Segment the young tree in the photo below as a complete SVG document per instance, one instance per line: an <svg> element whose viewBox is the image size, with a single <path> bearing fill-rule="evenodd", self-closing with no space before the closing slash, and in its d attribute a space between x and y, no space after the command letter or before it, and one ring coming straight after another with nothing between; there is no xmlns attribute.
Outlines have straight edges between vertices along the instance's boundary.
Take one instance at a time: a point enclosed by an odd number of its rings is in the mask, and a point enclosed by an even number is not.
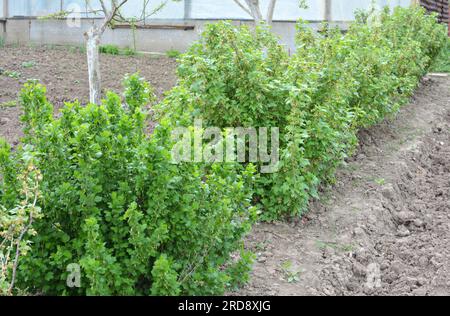
<svg viewBox="0 0 450 316"><path fill-rule="evenodd" d="M96 10L90 9L89 11L96 14L100 12L104 16L103 21L99 24L93 23L92 27L84 34L86 41L86 47L88 68L90 97L90 103L99 104L101 100L101 77L99 51L99 47L102 35L108 27L113 25L115 23L131 23L135 24L143 21L163 8L168 1L168 0L163 1L154 9L149 12L147 11L150 6L150 0L142 0L143 6L139 17L126 18L121 11L122 7L130 0L98 0L102 9Z"/></svg>
<svg viewBox="0 0 450 316"><path fill-rule="evenodd" d="M244 3L239 0L234 0L234 2L238 5L248 14L253 18L256 24L260 24L263 20L263 16L259 0L242 0L245 1ZM270 0L268 12L266 19L264 20L267 24L271 24L273 20L273 16L275 7L277 0Z"/></svg>
<svg viewBox="0 0 450 316"><path fill-rule="evenodd" d="M278 0L270 0L267 11L266 17L264 19L260 4L260 0L234 0L234 2L253 18L256 24L261 24L259 23L264 22L268 25L272 25L275 9ZM307 8L306 0L300 0L300 8Z"/></svg>

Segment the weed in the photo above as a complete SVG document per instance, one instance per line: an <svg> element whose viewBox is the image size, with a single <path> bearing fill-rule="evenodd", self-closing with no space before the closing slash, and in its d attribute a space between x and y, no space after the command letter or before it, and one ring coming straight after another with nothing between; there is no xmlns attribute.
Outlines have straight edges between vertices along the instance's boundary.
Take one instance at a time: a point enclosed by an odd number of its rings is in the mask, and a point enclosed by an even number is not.
<svg viewBox="0 0 450 316"><path fill-rule="evenodd" d="M124 49L122 53L124 54L122 55L129 56L133 56L137 55L137 51L131 48L128 48Z"/></svg>
<svg viewBox="0 0 450 316"><path fill-rule="evenodd" d="M171 49L166 52L166 55L170 58L176 58L180 57L181 53L180 51Z"/></svg>
<svg viewBox="0 0 450 316"><path fill-rule="evenodd" d="M283 262L281 266L281 271L283 272L284 278L288 283L295 283L299 281L299 275L300 271L293 269L293 266L292 261L288 260L284 262Z"/></svg>
<svg viewBox="0 0 450 316"><path fill-rule="evenodd" d="M34 68L32 67L36 66L36 62L34 61L26 61L28 62L23 62L22 65L23 68Z"/></svg>
<svg viewBox="0 0 450 316"><path fill-rule="evenodd" d="M265 251L267 248L267 241L261 241L263 242L258 242L255 246L255 250L258 251Z"/></svg>
<svg viewBox="0 0 450 316"><path fill-rule="evenodd" d="M2 75L11 78L15 79L19 79L21 77L21 73L16 71L12 71L0 69L0 75Z"/></svg>
<svg viewBox="0 0 450 316"><path fill-rule="evenodd" d="M16 107L18 104L19 103L15 100L11 100L13 101L9 101L2 103L0 103L0 108L7 108Z"/></svg>
<svg viewBox="0 0 450 316"><path fill-rule="evenodd" d="M432 73L433 72L444 73L450 73L450 38L449 38L445 47L443 48L433 64L431 68Z"/></svg>
<svg viewBox="0 0 450 316"><path fill-rule="evenodd" d="M114 55L118 55L120 54L120 50L118 46L114 45L103 45L101 46L100 47L100 53Z"/></svg>
<svg viewBox="0 0 450 316"><path fill-rule="evenodd" d="M326 248L330 248L335 250L337 251L346 252L350 252L354 250L354 246L350 244L340 244L336 242L329 242L317 240L316 242L316 246L321 250L325 250ZM352 210L355 211L356 211L354 207Z"/></svg>

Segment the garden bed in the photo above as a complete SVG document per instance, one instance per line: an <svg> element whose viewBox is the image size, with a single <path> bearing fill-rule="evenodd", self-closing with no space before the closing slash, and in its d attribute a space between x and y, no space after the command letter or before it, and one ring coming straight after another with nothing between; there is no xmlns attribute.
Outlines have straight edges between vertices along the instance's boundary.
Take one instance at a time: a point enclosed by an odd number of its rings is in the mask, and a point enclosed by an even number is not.
<svg viewBox="0 0 450 316"><path fill-rule="evenodd" d="M37 47L23 46L6 46L0 49L0 69L4 71L0 78L0 135L15 145L19 140L22 134L21 126L19 121L20 110L17 104L17 97L24 83L29 79L37 79L47 87L49 101L58 109L66 102L78 99L83 103L87 102L89 94L86 56L80 48L41 46ZM130 74L139 71L141 75L154 86L156 95L161 98L163 93L176 84L175 70L176 66L176 60L163 56L123 56L101 55L102 79L103 89L109 89L117 92L121 92L121 82L125 74Z"/></svg>
<svg viewBox="0 0 450 316"><path fill-rule="evenodd" d="M362 145L357 154L339 174L336 186L321 194L322 199L313 203L309 213L303 219L288 223L262 224L256 225L246 244L258 255L250 283L238 295L441 295L448 295L450 291L450 232L450 181L449 145L450 141L450 77L446 76L427 77L415 95L411 104L403 109L397 118L363 131L359 136Z"/></svg>

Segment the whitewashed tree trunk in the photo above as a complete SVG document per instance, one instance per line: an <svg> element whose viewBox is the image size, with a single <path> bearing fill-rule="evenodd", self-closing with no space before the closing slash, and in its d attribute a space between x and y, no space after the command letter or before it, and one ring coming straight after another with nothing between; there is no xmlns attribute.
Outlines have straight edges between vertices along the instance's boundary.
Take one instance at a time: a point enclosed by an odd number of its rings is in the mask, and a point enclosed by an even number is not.
<svg viewBox="0 0 450 316"><path fill-rule="evenodd" d="M101 32L96 26L93 26L85 35L87 43L86 42L87 61L88 67L89 85L90 103L99 105L101 101L101 80L100 61L99 48Z"/></svg>
<svg viewBox="0 0 450 316"><path fill-rule="evenodd" d="M259 0L245 0L244 3L239 0L234 0L235 3L248 14L254 19L256 25L258 25L265 21L267 25L272 25L274 13L277 1L278 0L270 0L269 4L266 18L264 19L261 8Z"/></svg>
<svg viewBox="0 0 450 316"><path fill-rule="evenodd" d="M269 4L267 15L266 22L268 25L272 25L273 21L274 14L277 0L271 0L271 2Z"/></svg>
<svg viewBox="0 0 450 316"><path fill-rule="evenodd" d="M263 21L263 18L259 3L259 0L246 0L246 2L251 12L252 17L254 18L255 22L257 25L260 24L261 21Z"/></svg>

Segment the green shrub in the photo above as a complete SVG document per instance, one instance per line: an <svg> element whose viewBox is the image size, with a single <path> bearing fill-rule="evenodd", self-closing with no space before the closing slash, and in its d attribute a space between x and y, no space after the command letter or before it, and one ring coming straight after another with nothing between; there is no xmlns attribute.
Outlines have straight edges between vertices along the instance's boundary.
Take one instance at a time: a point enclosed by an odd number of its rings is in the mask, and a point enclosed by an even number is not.
<svg viewBox="0 0 450 316"><path fill-rule="evenodd" d="M437 57L431 68L431 71L441 73L450 73L450 39L448 39L446 44Z"/></svg>
<svg viewBox="0 0 450 316"><path fill-rule="evenodd" d="M4 140L0 139L0 171L7 176L0 179L3 184L3 200L9 202L10 208L7 208L0 202L0 296L19 294L20 295L25 294L16 287L17 270L22 259L27 256L31 248L31 238L35 233L33 227L34 221L39 220L42 216L40 208L36 205L39 197L39 183L41 180L40 172L34 167L32 155L25 155L24 170L15 170L15 164L10 158L10 146ZM20 202L12 203L14 197L10 194L17 190Z"/></svg>
<svg viewBox="0 0 450 316"><path fill-rule="evenodd" d="M52 118L53 108L45 98L45 87L35 83L27 83L21 94L21 101L24 107L25 145L32 150L28 153L21 149L11 154L7 164L0 160L1 172L0 199L6 208L16 204L20 196L15 175L21 167L24 156L31 155L42 174L41 193L38 203L45 217L35 223L37 234L32 240L32 250L29 256L23 259L18 276L20 287L50 295L138 295L219 294L241 279L242 264L248 264L248 256L243 252L241 260L230 262L230 254L240 250L242 236L248 231L255 216L255 209L251 205L253 171L251 165L246 169L234 164L186 164L176 165L171 163L170 151L171 147L170 131L172 127L162 122L150 138L145 135L145 119L144 106L154 98L148 85L135 74L125 80L124 100L109 91L100 106L90 104L85 107L76 102L66 104L59 118ZM67 266L78 263L81 267L81 287L71 289L65 284L68 277Z"/></svg>
<svg viewBox="0 0 450 316"><path fill-rule="evenodd" d="M114 55L118 55L120 54L120 50L118 46L114 45L101 45L99 49L100 51L100 53Z"/></svg>
<svg viewBox="0 0 450 316"><path fill-rule="evenodd" d="M227 21L215 24L209 25L200 42L192 46L186 54L181 58L178 73L181 81L180 85L188 88L192 99L199 106L201 116L210 124L221 128L238 126L242 127L253 126L283 126L290 106L282 104L289 92L283 84L284 71L288 63L288 56L285 50L268 30L262 27L257 29L256 34L249 28L244 26L238 30ZM169 99L170 106L179 106Z"/></svg>
<svg viewBox="0 0 450 316"><path fill-rule="evenodd" d="M235 27L226 21L208 26L200 41L181 57L178 72L180 79L179 84L157 108L157 113L174 124L191 125L195 118L202 118L209 126L226 127L279 127L281 134L279 172L272 174L262 174L258 177L254 199L265 207L261 218L265 220L277 219L285 215L298 216L306 209L310 200L317 197L320 183L333 182L336 169L356 149L358 129L373 125L396 113L409 99L420 79L440 50L446 39L445 27L436 23L436 17L428 15L423 8L397 8L391 13L388 8L378 14L358 14L356 21L345 35L325 25L323 33L317 34L300 22L297 37L298 46L295 54L289 58L275 36L265 27L260 27L253 31L246 27Z"/></svg>
<svg viewBox="0 0 450 316"><path fill-rule="evenodd" d="M285 147L282 147L280 171L272 176L270 190L261 198L266 210L264 219L276 219L283 215L298 215L307 209L309 199L318 197L318 188L321 183L334 181L335 170L345 158L352 154L357 144L357 130L377 123L389 116L393 115L406 103L440 47L445 36L444 28L437 24L435 18L426 15L424 9L407 9L397 8L391 15L387 9L371 21L359 20L353 24L345 36L335 30L330 30L321 35L317 35L300 26L298 34L298 51L292 58L288 77L295 87L286 102L292 105L289 125L287 129Z"/></svg>

